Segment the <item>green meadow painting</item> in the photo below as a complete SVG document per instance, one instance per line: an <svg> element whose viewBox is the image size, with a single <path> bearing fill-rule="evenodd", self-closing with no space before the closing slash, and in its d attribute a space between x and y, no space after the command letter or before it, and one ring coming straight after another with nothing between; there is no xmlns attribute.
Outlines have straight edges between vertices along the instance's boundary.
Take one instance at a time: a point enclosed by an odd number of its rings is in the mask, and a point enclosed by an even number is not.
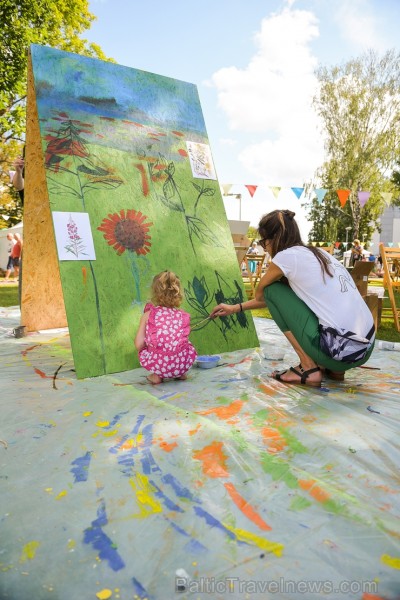
<svg viewBox="0 0 400 600"><path fill-rule="evenodd" d="M199 354L212 354L257 346L258 342L250 312L240 313L228 318L205 320L214 306L219 302L237 303L246 299L241 276L208 143L207 135L196 86L174 79L33 44L31 51L33 74L49 200L55 226L62 288L77 376L81 378L128 370L140 366L133 342L143 309L149 297L152 278L162 270L171 270L179 275L184 289L183 309L190 313L192 330L190 338ZM65 243L59 245L65 228Z"/></svg>

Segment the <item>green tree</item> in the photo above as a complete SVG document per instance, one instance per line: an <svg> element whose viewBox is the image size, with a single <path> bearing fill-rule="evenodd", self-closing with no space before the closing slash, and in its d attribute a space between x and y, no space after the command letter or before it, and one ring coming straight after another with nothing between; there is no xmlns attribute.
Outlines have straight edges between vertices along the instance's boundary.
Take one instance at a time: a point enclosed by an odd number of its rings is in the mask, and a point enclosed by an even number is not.
<svg viewBox="0 0 400 600"><path fill-rule="evenodd" d="M28 50L31 43L47 45L67 51L107 59L98 45L89 43L80 37L85 30L89 29L95 16L88 11L88 0L2 0L0 6L0 80L2 84L0 91L0 138L3 143L11 139L23 141L25 129L25 108Z"/></svg>
<svg viewBox="0 0 400 600"><path fill-rule="evenodd" d="M256 228L252 226L249 226L247 234L247 237L252 241L258 239L258 233Z"/></svg>
<svg viewBox="0 0 400 600"><path fill-rule="evenodd" d="M315 200L308 204L309 216L315 220L313 235L322 239L345 240L345 227L352 226L351 235L353 239L365 234L368 240L374 229L370 222L375 222L385 207L380 192L391 192L394 188L389 176L399 152L400 135L400 54L391 49L381 57L371 50L360 57L352 60L341 66L320 67L317 73L319 84L318 92L314 100L314 106L321 119L325 138L326 159L315 175L316 187L327 188L329 192L320 206ZM337 189L350 189L350 197L342 209L336 193ZM364 208L360 207L358 196L360 190L372 192Z"/></svg>

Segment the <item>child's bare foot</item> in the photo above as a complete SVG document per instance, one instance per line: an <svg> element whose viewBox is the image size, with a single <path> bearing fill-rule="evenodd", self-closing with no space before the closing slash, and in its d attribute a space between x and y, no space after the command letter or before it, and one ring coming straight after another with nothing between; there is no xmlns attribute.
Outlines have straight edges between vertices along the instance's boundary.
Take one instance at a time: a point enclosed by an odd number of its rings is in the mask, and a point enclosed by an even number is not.
<svg viewBox="0 0 400 600"><path fill-rule="evenodd" d="M146 379L153 385L157 385L162 383L163 381L163 379L156 374L152 374L146 377Z"/></svg>
<svg viewBox="0 0 400 600"><path fill-rule="evenodd" d="M175 379L182 380L186 380L187 378L187 374L183 374L179 377Z"/></svg>

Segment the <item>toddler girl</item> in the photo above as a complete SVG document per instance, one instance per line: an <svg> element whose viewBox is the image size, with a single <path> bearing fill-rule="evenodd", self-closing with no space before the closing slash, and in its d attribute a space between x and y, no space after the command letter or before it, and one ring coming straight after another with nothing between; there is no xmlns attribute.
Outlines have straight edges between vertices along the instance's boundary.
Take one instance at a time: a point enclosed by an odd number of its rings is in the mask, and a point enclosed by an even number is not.
<svg viewBox="0 0 400 600"><path fill-rule="evenodd" d="M186 379L186 373L195 361L197 354L194 348L188 339L190 331L190 315L186 312L179 309L183 296L179 278L172 271L164 271L154 277L152 285L152 303L146 304L135 339L135 346L139 353L140 365L152 373L147 378L153 385L162 383L165 378Z"/></svg>

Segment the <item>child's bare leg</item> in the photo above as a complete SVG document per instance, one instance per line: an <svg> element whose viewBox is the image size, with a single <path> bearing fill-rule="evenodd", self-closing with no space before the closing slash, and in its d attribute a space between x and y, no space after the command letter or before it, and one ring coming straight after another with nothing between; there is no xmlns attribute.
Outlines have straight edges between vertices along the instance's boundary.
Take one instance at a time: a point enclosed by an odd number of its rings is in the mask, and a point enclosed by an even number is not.
<svg viewBox="0 0 400 600"><path fill-rule="evenodd" d="M162 378L156 374L152 373L148 376L147 375L147 380L153 385L161 384L163 382L163 378Z"/></svg>

